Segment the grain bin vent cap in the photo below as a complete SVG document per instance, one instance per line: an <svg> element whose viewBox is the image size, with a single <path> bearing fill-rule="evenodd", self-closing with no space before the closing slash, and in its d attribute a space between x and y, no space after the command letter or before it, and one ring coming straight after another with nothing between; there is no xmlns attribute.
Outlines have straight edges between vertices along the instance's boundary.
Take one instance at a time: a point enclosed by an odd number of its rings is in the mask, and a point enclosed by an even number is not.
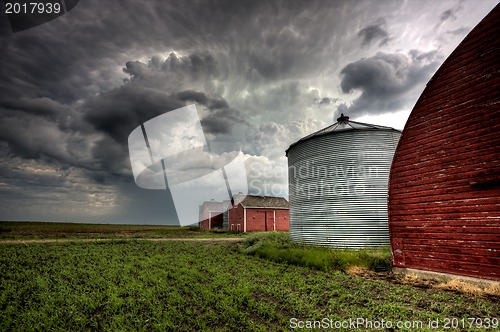
<svg viewBox="0 0 500 332"><path fill-rule="evenodd" d="M314 137L328 134L337 132L341 132L353 130L378 130L393 131L401 133L401 131L390 127L370 124L359 122L349 120L349 117L341 114L336 123L333 124L318 131L304 137L292 144L290 146L285 152L286 155L288 155L288 151L294 146L300 142L310 139Z"/></svg>

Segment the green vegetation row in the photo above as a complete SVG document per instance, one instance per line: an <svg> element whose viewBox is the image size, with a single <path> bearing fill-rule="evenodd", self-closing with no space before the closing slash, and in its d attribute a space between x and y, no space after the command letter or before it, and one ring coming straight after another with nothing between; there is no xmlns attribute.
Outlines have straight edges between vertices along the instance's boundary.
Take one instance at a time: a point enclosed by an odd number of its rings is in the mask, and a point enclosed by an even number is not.
<svg viewBox="0 0 500 332"><path fill-rule="evenodd" d="M0 221L0 240L39 239L65 239L106 238L144 238L167 237L231 237L238 236L237 234L220 230L202 230L196 226L190 226L186 227L163 225L128 225L106 224L67 223L59 222L24 222Z"/></svg>
<svg viewBox="0 0 500 332"><path fill-rule="evenodd" d="M337 270L344 271L353 266L361 267L372 270L389 270L391 267L391 251L389 247L377 249L366 249L354 250L334 249L307 245L305 244L292 242L288 232L276 232L272 233L255 233L245 238L242 250L243 253L265 258L277 262L309 267L321 270Z"/></svg>
<svg viewBox="0 0 500 332"><path fill-rule="evenodd" d="M291 320L312 320L325 318L340 322L360 318L374 321L437 320L443 322L445 318L496 317L500 315L497 299L485 297L479 298L433 289L422 289L383 280L367 280L337 271L324 271L309 267L262 259L242 253L241 244L168 241L164 242L127 240L129 241L10 244L0 244L0 331L281 331L292 330Z"/></svg>

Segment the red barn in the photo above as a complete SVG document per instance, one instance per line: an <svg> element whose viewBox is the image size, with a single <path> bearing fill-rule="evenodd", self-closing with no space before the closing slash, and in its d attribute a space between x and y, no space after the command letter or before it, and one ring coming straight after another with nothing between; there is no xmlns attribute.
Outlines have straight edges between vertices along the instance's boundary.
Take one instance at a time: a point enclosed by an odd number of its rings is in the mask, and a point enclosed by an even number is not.
<svg viewBox="0 0 500 332"><path fill-rule="evenodd" d="M214 200L206 201L200 206L200 210L199 227L205 229L222 228L223 224L223 212L225 211L223 202L218 202Z"/></svg>
<svg viewBox="0 0 500 332"><path fill-rule="evenodd" d="M389 180L389 223L394 266L496 280L500 280L500 84L499 74L500 8L498 4L469 34L447 59L429 82L413 109L405 127L394 157Z"/></svg>
<svg viewBox="0 0 500 332"><path fill-rule="evenodd" d="M234 201L235 206L228 210L228 229L234 231L250 232L255 231L289 231L289 208L288 201L284 198L280 197L260 196L246 195L248 196L235 195Z"/></svg>

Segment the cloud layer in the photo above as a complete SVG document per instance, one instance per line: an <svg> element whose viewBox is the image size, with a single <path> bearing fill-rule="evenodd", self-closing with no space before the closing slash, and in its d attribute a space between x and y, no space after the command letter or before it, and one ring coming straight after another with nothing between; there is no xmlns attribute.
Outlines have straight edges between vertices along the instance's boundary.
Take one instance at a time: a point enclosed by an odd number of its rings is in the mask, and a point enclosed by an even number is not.
<svg viewBox="0 0 500 332"><path fill-rule="evenodd" d="M372 57L361 59L346 66L341 70L341 81L340 86L343 93L362 92L349 106L341 104L338 109L353 116L390 112L400 110L413 101L429 78L439 65L442 59L435 51L424 53L412 49L409 54L395 53L385 53L379 52Z"/></svg>

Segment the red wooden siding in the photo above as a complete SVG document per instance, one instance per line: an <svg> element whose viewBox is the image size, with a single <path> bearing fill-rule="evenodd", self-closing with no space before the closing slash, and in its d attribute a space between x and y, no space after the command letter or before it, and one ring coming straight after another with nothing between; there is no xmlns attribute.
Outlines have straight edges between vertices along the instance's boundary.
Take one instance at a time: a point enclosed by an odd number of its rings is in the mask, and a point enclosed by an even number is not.
<svg viewBox="0 0 500 332"><path fill-rule="evenodd" d="M421 269L496 280L500 280L500 91L499 64L500 6L498 6L470 33L444 63L428 84L412 111L399 142L392 165L389 183L389 223L394 266Z"/></svg>
<svg viewBox="0 0 500 332"><path fill-rule="evenodd" d="M234 231L244 231L244 214L246 211L246 232L259 231L289 231L289 209L249 208L244 209L240 203L236 207L229 210L228 229Z"/></svg>
<svg viewBox="0 0 500 332"><path fill-rule="evenodd" d="M289 203L282 197L243 195L238 194L234 196L234 201L236 205L228 210L228 230L233 231L251 232L254 231L289 231Z"/></svg>
<svg viewBox="0 0 500 332"><path fill-rule="evenodd" d="M210 207L211 205L212 207L216 204L222 206L222 202L209 201L211 202L205 202L200 206L199 217L199 227L205 229L222 228L223 224L223 212L219 211L211 210Z"/></svg>
<svg viewBox="0 0 500 332"><path fill-rule="evenodd" d="M289 210L287 209L285 210L276 210L276 224L275 222L276 227L276 231L289 231L290 227L289 222Z"/></svg>
<svg viewBox="0 0 500 332"><path fill-rule="evenodd" d="M209 218L208 213L207 211L207 216L200 221L199 223L199 227L202 228L207 229L222 228L223 218L223 214L221 213L218 214L212 213L210 217Z"/></svg>
<svg viewBox="0 0 500 332"><path fill-rule="evenodd" d="M229 210L228 213L229 213L228 222L228 230L233 231L243 231L244 229L244 209L241 204L239 204Z"/></svg>
<svg viewBox="0 0 500 332"><path fill-rule="evenodd" d="M208 216L208 210L205 209L203 205L201 206L200 207L200 212L199 223L199 227L202 228L208 229L209 228L208 223L209 214Z"/></svg>
<svg viewBox="0 0 500 332"><path fill-rule="evenodd" d="M289 210L269 209L262 209L246 208L247 216L247 232L254 231L289 231Z"/></svg>

